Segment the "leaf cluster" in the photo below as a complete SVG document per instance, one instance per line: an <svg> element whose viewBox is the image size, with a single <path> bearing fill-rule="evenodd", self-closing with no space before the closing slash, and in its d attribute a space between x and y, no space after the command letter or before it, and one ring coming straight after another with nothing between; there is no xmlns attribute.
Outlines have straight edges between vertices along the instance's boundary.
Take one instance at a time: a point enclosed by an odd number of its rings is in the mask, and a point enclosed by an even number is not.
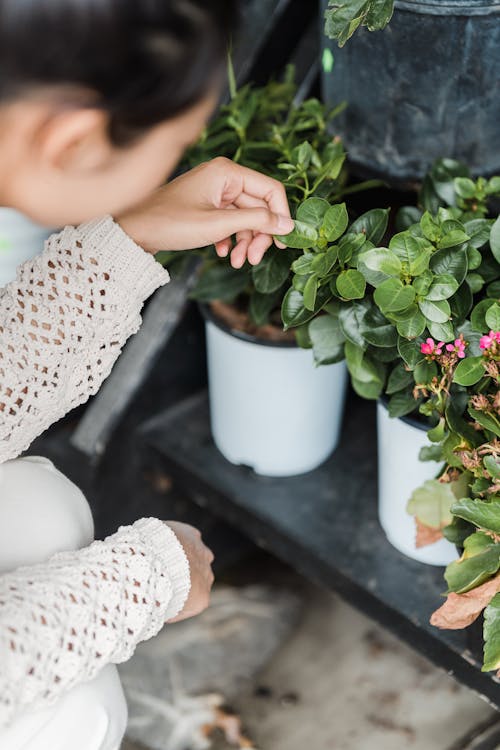
<svg viewBox="0 0 500 750"><path fill-rule="evenodd" d="M347 193L361 190L379 183L369 182L346 187L347 173L344 165L346 154L341 140L331 135L332 121L344 106L330 110L317 99L312 98L300 103L294 102L297 90L293 77L293 69L289 68L283 80L270 82L262 88L249 84L237 90L233 79L231 100L221 108L198 142L187 154L186 167L191 167L217 156L225 156L244 166L255 169L283 183L293 212L311 196L322 197L325 201L334 202ZM258 327L271 322L280 323L279 312L284 294L290 283L292 262L301 254L294 251L283 251L273 247L265 256L260 265L252 268L247 263L241 270L234 270L227 259L219 259L212 247L196 251L203 259L197 283L192 294L193 298L203 302L218 300L233 304L237 300L249 316L251 324Z"/></svg>
<svg viewBox="0 0 500 750"><path fill-rule="evenodd" d="M371 31L384 29L391 20L394 9L394 0L330 0L328 8L325 12L325 33L329 38L337 40L339 46L343 47L346 42L360 26L365 26Z"/></svg>
<svg viewBox="0 0 500 750"><path fill-rule="evenodd" d="M415 385L438 374L434 363L426 363L419 346L428 337L450 343L462 332L470 337L478 352L479 337L485 325L492 322L500 292L500 224L487 217L487 202L493 193L485 190L482 181L473 182L462 165L446 162L460 172L460 176L449 170L447 184L440 171L441 163L435 164L421 198L421 206L403 208L396 218L397 232L387 237L389 209L372 209L351 223L345 204L330 205L318 198L306 200L297 210L295 230L282 241L304 252L292 265L294 276L282 304L282 319L286 328L299 328L298 338L302 345L312 347L317 365L337 362L345 356L355 390L363 397L375 399L384 394L389 398L389 410L392 416L402 416L416 410L418 404L413 395ZM441 204L434 213L425 209L436 172L440 178ZM463 182L467 179L475 185L474 204L462 205ZM499 187L494 177L487 185Z"/></svg>

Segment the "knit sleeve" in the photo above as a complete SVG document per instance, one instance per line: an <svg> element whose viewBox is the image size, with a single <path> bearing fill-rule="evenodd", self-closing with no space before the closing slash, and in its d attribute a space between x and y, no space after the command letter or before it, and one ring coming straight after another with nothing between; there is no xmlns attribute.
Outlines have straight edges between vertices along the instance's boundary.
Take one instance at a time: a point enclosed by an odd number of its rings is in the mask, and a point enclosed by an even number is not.
<svg viewBox="0 0 500 750"><path fill-rule="evenodd" d="M108 376L128 337L137 331L141 323L140 312L144 302L157 288L168 282L168 274L153 257L135 244L111 218L107 218L77 227L68 227L48 240L42 254L19 267L16 280L0 290L0 462L17 457L49 426L97 392L104 379Z"/></svg>
<svg viewBox="0 0 500 750"><path fill-rule="evenodd" d="M120 663L130 658L137 643L155 635L167 620L175 617L183 608L189 589L189 565L185 554L173 531L164 523L155 519L143 519L128 527L123 527L114 535L83 550L56 554L49 562L19 569L0 578L0 725L6 725L24 709L50 705L75 684L92 679L106 663Z"/></svg>

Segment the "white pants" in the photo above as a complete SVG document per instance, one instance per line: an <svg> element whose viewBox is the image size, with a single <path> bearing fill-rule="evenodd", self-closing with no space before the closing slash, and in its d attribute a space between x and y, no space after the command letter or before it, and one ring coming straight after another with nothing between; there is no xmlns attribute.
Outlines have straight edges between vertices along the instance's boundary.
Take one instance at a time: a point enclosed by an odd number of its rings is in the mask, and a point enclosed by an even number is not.
<svg viewBox="0 0 500 750"><path fill-rule="evenodd" d="M28 457L0 464L0 574L20 566L43 562L56 552L87 547L94 539L94 528L90 508L82 492L46 459L36 457ZM118 750L125 732L127 720L126 703L116 667L108 664L92 681L77 686L61 697L53 707L24 712L6 729L0 729L0 750Z"/></svg>

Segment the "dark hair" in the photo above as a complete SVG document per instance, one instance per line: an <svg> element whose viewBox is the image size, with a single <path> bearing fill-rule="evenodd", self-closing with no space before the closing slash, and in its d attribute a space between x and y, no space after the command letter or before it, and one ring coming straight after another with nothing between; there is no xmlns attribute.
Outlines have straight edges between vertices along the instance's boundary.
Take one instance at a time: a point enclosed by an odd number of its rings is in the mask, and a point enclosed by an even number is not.
<svg viewBox="0 0 500 750"><path fill-rule="evenodd" d="M0 101L13 98L41 86L75 86L97 98L97 104L110 113L110 135L114 142L123 144L160 122L185 110L203 96L224 62L230 36L236 21L236 0L0 0Z"/></svg>

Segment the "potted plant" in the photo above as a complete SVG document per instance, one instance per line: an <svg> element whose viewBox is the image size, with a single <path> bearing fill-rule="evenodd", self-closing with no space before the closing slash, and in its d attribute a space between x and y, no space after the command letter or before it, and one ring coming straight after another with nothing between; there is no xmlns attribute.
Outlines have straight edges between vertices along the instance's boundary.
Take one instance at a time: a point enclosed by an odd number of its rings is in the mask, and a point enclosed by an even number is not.
<svg viewBox="0 0 500 750"><path fill-rule="evenodd" d="M337 133L349 137L349 159L361 174L376 174L393 183L413 183L421 180L429 164L444 154L466 162L474 174L491 174L500 170L500 148L497 137L500 114L500 97L496 96L500 58L500 4L495 0L337 0L322 0L321 5L326 15L326 35L342 45L357 28L356 35L340 50L334 41L325 40L323 88L325 102L346 98L350 105L337 121ZM384 32L368 33L370 29L382 28L391 20Z"/></svg>
<svg viewBox="0 0 500 750"><path fill-rule="evenodd" d="M470 331L462 340L460 358L451 355L435 344L426 356L428 365L436 374L418 387L428 398L426 407L439 413L439 425L433 436L432 453L446 464L438 480L427 483L414 494L412 511L422 515L429 534L443 534L460 548L461 557L448 566L445 575L448 586L447 600L432 616L431 623L441 628L458 629L467 627L477 620L484 609L484 671L500 669L500 389L500 306L498 297L499 283L494 281L488 288L489 295L473 307L470 317ZM491 227L490 244L495 256L500 260L500 218Z"/></svg>
<svg viewBox="0 0 500 750"><path fill-rule="evenodd" d="M290 284L292 263L302 254L297 250L282 250L272 247L258 266L235 269L210 248L199 250L202 262L192 297L200 302L206 322L212 432L217 446L229 461L248 466L263 475L284 476L302 473L315 468L329 456L338 441L347 378L345 364L332 362L329 367L315 368L311 354L297 345L301 330L283 332L280 315L283 297ZM347 186L344 166L345 152L341 141L329 134L328 125L339 110L330 112L316 98L294 104L296 90L290 70L283 81L270 81L263 89L248 85L238 91L232 82L231 97L188 156L188 164L192 166L217 154L226 156L242 164L259 170L284 182L292 210L312 196L328 205L347 193L366 188L369 184Z"/></svg>
<svg viewBox="0 0 500 750"><path fill-rule="evenodd" d="M283 301L282 314L285 327L301 325L301 342L312 347L317 363L339 360L345 355L353 387L360 396L370 399L385 398L378 406L380 521L391 543L407 555L428 563L444 565L456 556L452 545L436 538L431 546L417 547L413 524L406 512L406 501L423 480L438 476L440 465L419 463L419 452L426 446L428 428L433 439L440 434L442 416L425 404L424 392L417 387L434 374L436 363L429 360L430 339L449 349L457 361L461 358L463 337L472 337L469 312L484 295L485 283L492 294L498 286L500 267L489 242L492 221L485 216L489 199L500 191L500 179L472 181L462 165L448 160L435 165L425 183L420 206L401 209L386 247L380 245L387 229L388 211L381 209L372 210L348 226L344 216L345 232L332 245L321 246L321 232L312 220L297 225L298 240L293 233L285 239L290 246L298 246L306 235L310 237L304 254L293 264L294 280ZM435 452L424 451L424 458L436 458Z"/></svg>

